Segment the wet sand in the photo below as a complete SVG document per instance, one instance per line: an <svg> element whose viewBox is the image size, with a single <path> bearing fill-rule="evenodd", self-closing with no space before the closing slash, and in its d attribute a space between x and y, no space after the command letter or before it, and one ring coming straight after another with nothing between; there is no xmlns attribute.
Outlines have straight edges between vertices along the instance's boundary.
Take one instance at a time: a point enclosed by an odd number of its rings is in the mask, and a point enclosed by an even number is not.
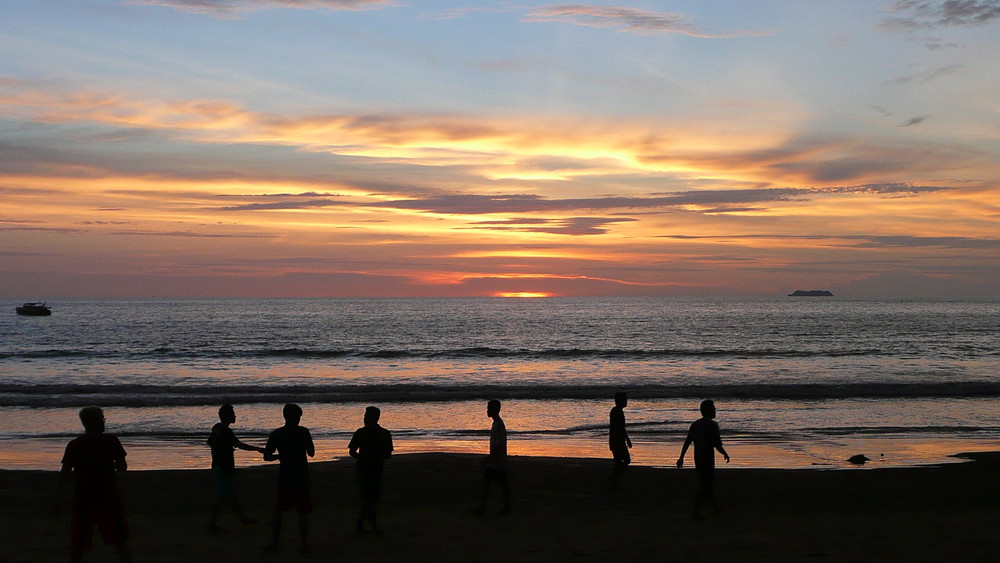
<svg viewBox="0 0 1000 563"><path fill-rule="evenodd" d="M311 554L298 554L296 516L286 512L281 551L273 555L260 549L270 538L270 512L275 492L276 466L239 469L237 490L247 512L262 522L243 527L230 512L220 518L224 533L205 532L214 485L209 470L133 471L119 476L132 533L131 548L136 562L183 561L575 561L648 560L671 561L898 561L993 560L1000 555L1000 453L976 453L972 462L920 468L867 468L844 470L718 470L717 492L726 511L693 521L689 516L698 480L693 469L628 468L622 480L622 492L608 490L609 460L512 457L513 514L474 516L468 510L477 503L482 471L479 456L456 454L412 454L395 456L386 466L383 501L378 508L384 535L356 535L353 530L358 503L352 460L312 463L314 512L311 516ZM0 560L14 562L67 561L69 517L68 501L54 520L49 514L57 476L53 471L0 471L0 532L4 548ZM114 551L95 537L95 552L85 554L85 561L115 561ZM491 509L499 508L499 491L494 492Z"/></svg>

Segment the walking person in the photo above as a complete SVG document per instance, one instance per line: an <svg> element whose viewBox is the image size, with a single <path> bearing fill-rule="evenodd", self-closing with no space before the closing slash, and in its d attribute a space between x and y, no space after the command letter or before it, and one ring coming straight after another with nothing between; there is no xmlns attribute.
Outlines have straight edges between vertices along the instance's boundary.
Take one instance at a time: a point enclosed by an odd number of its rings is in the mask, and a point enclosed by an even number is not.
<svg viewBox="0 0 1000 563"><path fill-rule="evenodd" d="M500 415L501 405L500 400L490 400L487 405L487 416L493 420L491 428L489 446L489 453L483 461L484 469L484 477L480 504L473 511L476 515L485 513L493 482L501 487L503 505L498 514L510 514L510 491L507 467L507 436L505 423Z"/></svg>
<svg viewBox="0 0 1000 563"><path fill-rule="evenodd" d="M627 394L623 392L617 392L614 397L615 403L609 414L609 445L613 459L613 466L611 480L611 487L613 491L619 490L619 476L631 462L629 449L633 446L627 432L624 410L628 403Z"/></svg>
<svg viewBox="0 0 1000 563"><path fill-rule="evenodd" d="M723 446L719 426L715 421L716 409L713 400L706 400L701 403L700 408L702 418L692 423L676 464L678 468L683 468L684 458L689 447L693 442L694 448L695 467L699 477L699 487L694 507L691 516L696 519L702 519L700 512L702 505L706 502L710 503L716 512L721 511L715 496L714 486L715 482L715 450L723 455L726 463L730 463L730 457Z"/></svg>

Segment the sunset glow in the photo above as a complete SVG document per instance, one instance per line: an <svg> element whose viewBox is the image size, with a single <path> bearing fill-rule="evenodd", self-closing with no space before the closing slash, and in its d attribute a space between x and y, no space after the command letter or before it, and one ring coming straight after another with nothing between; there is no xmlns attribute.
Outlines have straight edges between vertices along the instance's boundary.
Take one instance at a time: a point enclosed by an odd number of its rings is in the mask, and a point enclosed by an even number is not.
<svg viewBox="0 0 1000 563"><path fill-rule="evenodd" d="M548 293L534 292L500 292L495 295L496 297L513 298L540 298L553 297L553 295Z"/></svg>
<svg viewBox="0 0 1000 563"><path fill-rule="evenodd" d="M718 6L692 1L575 6L568 12L543 3L217 0L89 1L70 3L11 2L0 26L0 295L28 299L86 296L245 296L782 295L795 288L829 288L839 295L1000 295L1000 60L1000 2L773 2ZM530 278L531 287L509 285Z"/></svg>

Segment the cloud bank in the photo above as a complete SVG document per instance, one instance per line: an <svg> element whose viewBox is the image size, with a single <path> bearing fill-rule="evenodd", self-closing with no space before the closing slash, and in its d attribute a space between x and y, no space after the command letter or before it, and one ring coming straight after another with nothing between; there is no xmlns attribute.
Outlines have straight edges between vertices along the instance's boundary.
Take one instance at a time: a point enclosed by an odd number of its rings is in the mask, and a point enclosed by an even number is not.
<svg viewBox="0 0 1000 563"><path fill-rule="evenodd" d="M132 3L136 4L161 6L189 12L224 17L231 17L246 13L262 10L273 9L288 9L354 11L368 10L399 5L394 0L140 0Z"/></svg>

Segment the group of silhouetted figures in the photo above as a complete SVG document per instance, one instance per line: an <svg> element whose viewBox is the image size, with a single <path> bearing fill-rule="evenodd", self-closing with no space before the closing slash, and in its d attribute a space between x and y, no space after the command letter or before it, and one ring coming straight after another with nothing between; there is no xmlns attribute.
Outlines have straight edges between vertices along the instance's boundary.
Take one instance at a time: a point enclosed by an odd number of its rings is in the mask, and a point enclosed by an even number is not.
<svg viewBox="0 0 1000 563"><path fill-rule="evenodd" d="M264 448L248 445L239 440L230 426L237 420L233 405L225 404L219 410L219 422L213 426L209 440L216 491L210 517L209 532L218 531L217 517L228 503L244 525L256 522L244 514L236 495L234 450L239 449L262 453L264 461L279 461L277 494L272 517L272 538L265 550L278 550L284 512L295 510L298 515L300 550L308 551L309 514L312 510L309 481L308 459L316 454L309 428L299 425L304 411L296 404L285 405L282 412L285 424L271 432ZM120 494L115 481L115 473L126 469L126 452L116 436L106 433L104 412L99 407L85 407L78 414L86 432L66 445L56 498L56 507L72 473L75 483L71 514L71 561L81 561L83 551L91 549L94 529L98 529L106 543L114 546L123 561L132 561L128 545L129 532ZM356 533L367 533L366 523L370 524L372 532L380 533L375 508L381 497L383 463L393 452L391 433L379 425L380 409L370 406L364 412L364 425L355 432L348 445L349 454L355 459L360 505L355 529ZM702 506L707 502L718 509L714 493L715 450L719 450L728 464L730 458L723 446L713 401L705 400L700 407L702 418L691 424L676 464L679 469L689 448L694 443L695 465L700 482L692 517L700 519ZM498 514L511 514L511 497L507 466L507 435L498 399L487 403L487 416L492 419L488 455L483 459L484 471L480 502L471 512L484 515L494 484L500 487L503 503ZM627 432L624 411L628 403L627 394L620 392L615 394L615 405L610 411L609 444L613 459L611 488L617 490L622 472L632 462L629 449L633 446Z"/></svg>

